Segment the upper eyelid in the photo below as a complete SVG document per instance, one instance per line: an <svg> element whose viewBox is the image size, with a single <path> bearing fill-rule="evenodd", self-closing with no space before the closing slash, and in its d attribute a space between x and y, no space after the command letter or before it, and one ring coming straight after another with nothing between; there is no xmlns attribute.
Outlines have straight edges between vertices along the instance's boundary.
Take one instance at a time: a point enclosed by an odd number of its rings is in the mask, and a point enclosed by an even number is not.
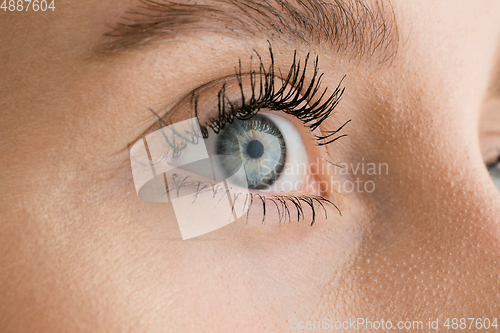
<svg viewBox="0 0 500 333"><path fill-rule="evenodd" d="M305 113L301 115L304 124L310 122L309 126L310 130L315 130L330 114L340 100L345 88L341 88L342 78L335 90L324 99L327 88L321 89L321 81L323 74L318 68L318 57L311 61L309 53L303 58L299 57L295 50L293 60L287 71L282 71L280 67L276 65L271 45L269 45L269 59L265 60L256 50L251 56L248 69L243 69L241 60L238 61L238 66L234 68L235 74L225 76L202 85L196 88L160 111L150 110L158 120L129 145L129 146L148 134L173 123L173 119L182 120L194 116L198 117L198 110L194 110L194 114L185 114L178 117L179 109L186 108L191 109L196 107L196 98L206 93L212 97L219 95L229 82L233 82L233 85L240 85L241 91L241 99L251 100L248 95L243 96L243 90L242 83L246 84L245 90L247 92L249 83L253 77L255 86L260 90L256 96L252 86L252 98L260 99L262 94L275 94L281 86L288 95L288 102L301 101L305 103L313 103ZM337 129L317 136L317 140L330 140L343 126ZM322 113L315 115L313 111L323 108ZM269 91L260 91L262 86L266 89L273 88ZM298 105L288 105L290 109ZM233 86L232 91L239 90ZM312 66L312 71L308 68ZM216 100L211 104L216 104ZM256 60L258 64L254 65Z"/></svg>

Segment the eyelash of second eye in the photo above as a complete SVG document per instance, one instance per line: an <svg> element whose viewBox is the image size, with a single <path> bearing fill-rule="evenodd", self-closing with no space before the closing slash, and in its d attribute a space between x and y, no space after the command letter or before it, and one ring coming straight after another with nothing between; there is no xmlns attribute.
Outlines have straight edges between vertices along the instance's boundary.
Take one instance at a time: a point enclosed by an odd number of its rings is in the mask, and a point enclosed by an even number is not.
<svg viewBox="0 0 500 333"><path fill-rule="evenodd" d="M200 127L204 138L208 138L208 128L212 129L216 134L235 119L246 120L252 117L262 109L268 109L272 111L280 111L293 116L302 121L311 132L316 130L331 114L340 101L345 90L341 86L344 76L335 89L329 96L325 98L328 88L321 91L321 81L324 74L319 72L317 56L315 60L312 77L307 84L306 77L310 54L306 54L303 69L295 51L292 63L285 79L281 80L281 86L276 90L276 73L272 48L270 46L269 51L271 62L267 70L258 52L254 51L260 63L258 71L250 69L249 79L250 81L251 95L248 99L244 93L242 68L240 59L236 75L240 91L240 97L238 102L231 101L226 94L226 85L224 84L218 93L218 113L216 117L211 117L205 125ZM315 135L315 142L320 146L329 144L347 135L334 136L340 131L351 121L349 120L337 129L332 131L321 131L321 135ZM193 92L192 101L196 118L198 118L198 95ZM279 78L283 77L280 69L278 68ZM316 101L309 105L314 99Z"/></svg>

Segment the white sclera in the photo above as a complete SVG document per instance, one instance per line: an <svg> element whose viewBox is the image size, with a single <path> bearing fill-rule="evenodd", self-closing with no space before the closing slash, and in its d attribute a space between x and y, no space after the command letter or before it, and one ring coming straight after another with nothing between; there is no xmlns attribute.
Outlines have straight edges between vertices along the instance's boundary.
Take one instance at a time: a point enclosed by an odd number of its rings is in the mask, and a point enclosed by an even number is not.
<svg viewBox="0 0 500 333"><path fill-rule="evenodd" d="M264 115L273 121L282 134L286 145L286 158L285 167L277 181L264 191L273 192L291 192L303 190L305 177L306 177L309 164L308 155L303 142L302 137L294 124L283 117L272 114L266 113Z"/></svg>

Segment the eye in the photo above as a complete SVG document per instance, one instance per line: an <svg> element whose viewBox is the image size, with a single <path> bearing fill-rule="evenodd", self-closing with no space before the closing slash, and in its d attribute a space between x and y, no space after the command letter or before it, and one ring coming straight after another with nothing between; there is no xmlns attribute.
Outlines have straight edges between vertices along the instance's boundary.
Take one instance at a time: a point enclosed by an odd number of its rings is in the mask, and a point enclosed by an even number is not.
<svg viewBox="0 0 500 333"><path fill-rule="evenodd" d="M214 156L215 166L221 174L228 178L236 173L242 164L245 171L242 177L233 177L228 184L242 187L246 187L251 190L258 190L266 192L290 192L301 191L304 187L306 174L308 166L308 156L298 129L288 120L284 117L274 114L267 113L264 109L261 113L245 120L236 119L217 134L211 133L206 141L207 149L210 155Z"/></svg>
<svg viewBox="0 0 500 333"><path fill-rule="evenodd" d="M500 190L500 156L496 158L495 162L487 163L487 168L490 176L492 180L498 189Z"/></svg>
<svg viewBox="0 0 500 333"><path fill-rule="evenodd" d="M242 72L241 61L234 77L226 77L201 86L170 107L163 116L151 110L158 118L159 128L152 127L143 140L133 145L131 149L132 170L138 196L143 200L155 202L172 202L183 238L194 237L220 228L248 213L257 205L261 206L262 224L270 210L265 207L268 202L277 211L277 222L291 222L294 215L297 221L307 218L312 226L317 216L315 211L319 206L327 216L326 205L333 206L340 215L340 210L329 198L319 191L319 186L309 172L309 156L316 156L322 164L320 149L344 136L337 133L351 120L346 121L340 128L326 130L320 127L325 120L332 115L343 94L342 78L335 89L320 88L322 76L319 72L317 57L312 69L308 70L309 54L302 63L294 53L292 64L285 76L279 68L275 68L272 50L270 49L270 64L267 69L262 58L257 54L260 64L258 72L250 67L247 73ZM307 145L307 140L316 145Z"/></svg>

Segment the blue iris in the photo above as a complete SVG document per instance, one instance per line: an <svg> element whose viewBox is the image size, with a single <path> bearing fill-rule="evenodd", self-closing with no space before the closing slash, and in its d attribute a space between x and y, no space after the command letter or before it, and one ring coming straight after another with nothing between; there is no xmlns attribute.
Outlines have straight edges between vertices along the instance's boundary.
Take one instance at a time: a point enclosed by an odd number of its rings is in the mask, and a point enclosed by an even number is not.
<svg viewBox="0 0 500 333"><path fill-rule="evenodd" d="M265 189L272 185L279 177L284 168L286 159L286 145L282 134L276 124L267 117L260 115L255 115L251 119L245 120L235 119L232 124L227 124L223 130L217 135L215 146L215 154L218 155L218 163L223 175L228 178L237 173L237 172L243 164L246 178L234 179L235 185L242 186L251 189Z"/></svg>

